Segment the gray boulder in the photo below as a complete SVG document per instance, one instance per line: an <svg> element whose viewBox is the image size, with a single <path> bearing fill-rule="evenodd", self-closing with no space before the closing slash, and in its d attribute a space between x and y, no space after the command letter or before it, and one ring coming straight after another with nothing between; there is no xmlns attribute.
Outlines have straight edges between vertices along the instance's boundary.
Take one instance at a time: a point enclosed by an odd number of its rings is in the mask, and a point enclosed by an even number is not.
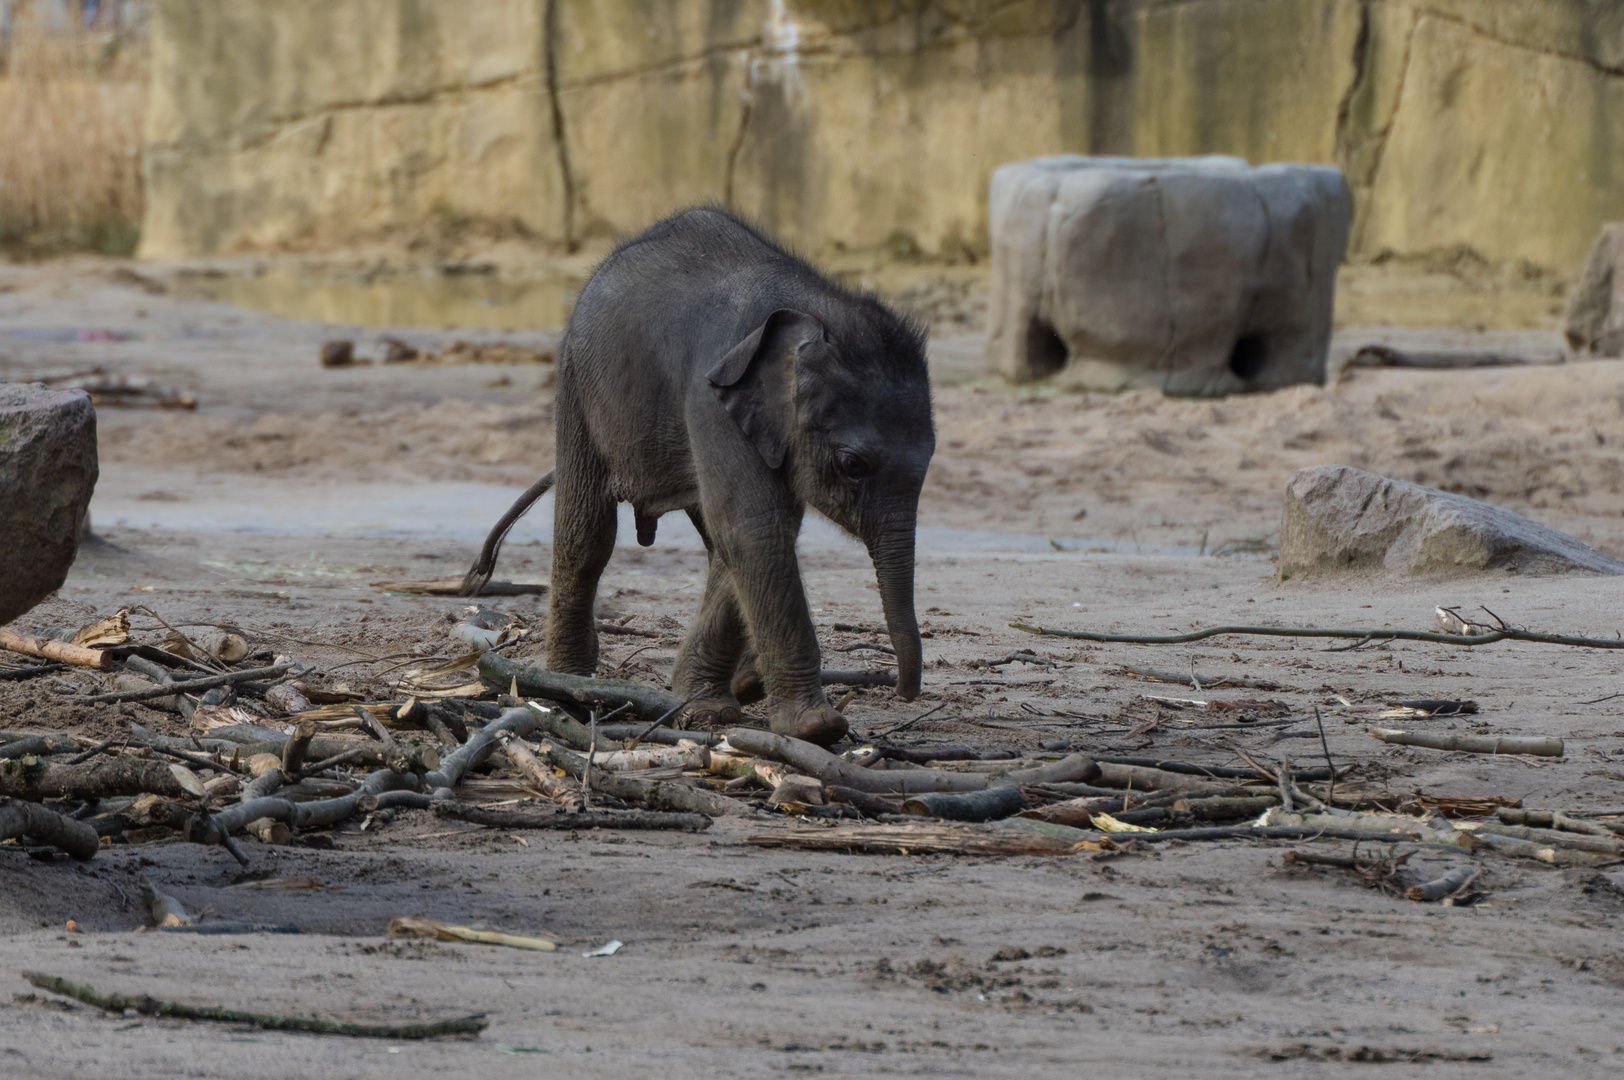
<svg viewBox="0 0 1624 1080"><path fill-rule="evenodd" d="M990 195L992 262L988 369L1019 382L1063 373L1063 382L1098 391L1150 386L1175 394L1208 396L1324 381L1337 270L1347 247L1351 202L1341 171L1325 166L1277 164L1254 168L1237 158L1145 159L1057 156L1004 166L994 173Z"/></svg>
<svg viewBox="0 0 1624 1080"><path fill-rule="evenodd" d="M1612 358L1624 355L1624 222L1604 225L1590 253L1580 279L1570 295L1567 306L1565 334L1569 344L1574 350Z"/></svg>
<svg viewBox="0 0 1624 1080"><path fill-rule="evenodd" d="M98 475L95 411L88 396L81 390L55 391L40 385L0 383L0 626L21 615L61 586L77 554L81 530Z"/></svg>
<svg viewBox="0 0 1624 1080"><path fill-rule="evenodd" d="M1296 470L1288 481L1280 533L1279 571L1283 576L1355 570L1383 570L1400 574L1427 575L1487 570L1543 573L1582 571L1613 575L1624 574L1624 563L1594 550L1571 537L1509 511L1462 496L1383 477L1346 466L1328 465Z"/></svg>

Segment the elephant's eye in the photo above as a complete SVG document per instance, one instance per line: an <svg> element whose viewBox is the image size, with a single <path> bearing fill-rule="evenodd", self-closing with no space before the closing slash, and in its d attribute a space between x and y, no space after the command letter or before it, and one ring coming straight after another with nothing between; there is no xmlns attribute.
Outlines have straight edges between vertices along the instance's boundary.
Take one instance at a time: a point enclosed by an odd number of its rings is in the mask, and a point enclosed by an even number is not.
<svg viewBox="0 0 1624 1080"><path fill-rule="evenodd" d="M874 472L874 466L869 460L849 450L841 450L836 453L835 460L837 469L844 478L850 480L860 480L869 476Z"/></svg>

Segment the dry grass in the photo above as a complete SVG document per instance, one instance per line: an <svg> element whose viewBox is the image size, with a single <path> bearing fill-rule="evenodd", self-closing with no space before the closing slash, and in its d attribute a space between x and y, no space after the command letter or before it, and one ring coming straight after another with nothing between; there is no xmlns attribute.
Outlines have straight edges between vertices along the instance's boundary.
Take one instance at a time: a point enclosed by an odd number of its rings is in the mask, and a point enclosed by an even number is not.
<svg viewBox="0 0 1624 1080"><path fill-rule="evenodd" d="M135 247L142 209L141 140L147 93L147 55L145 43L100 32L47 33L26 16L26 7L4 52L0 54L0 252L23 257L40 257L72 250L95 250L126 255Z"/></svg>

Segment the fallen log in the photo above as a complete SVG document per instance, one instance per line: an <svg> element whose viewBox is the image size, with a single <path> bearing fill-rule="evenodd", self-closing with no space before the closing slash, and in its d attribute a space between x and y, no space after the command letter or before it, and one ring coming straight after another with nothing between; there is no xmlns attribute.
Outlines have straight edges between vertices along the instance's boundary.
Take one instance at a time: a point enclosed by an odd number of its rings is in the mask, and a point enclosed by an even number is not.
<svg viewBox="0 0 1624 1080"><path fill-rule="evenodd" d="M521 697L535 697L605 709L629 706L628 712L650 723L682 706L685 700L666 691L628 680L597 679L560 673L515 662L489 650L480 657L478 671L485 683L505 692L516 684Z"/></svg>
<svg viewBox="0 0 1624 1080"><path fill-rule="evenodd" d="M1156 842L1170 840L1199 841L1231 839L1276 839L1303 840L1320 838L1354 840L1381 843L1412 842L1409 836L1395 832L1333 827L1301 826L1208 826L1186 829L1174 829L1134 834L1133 839ZM1444 846L1457 847L1460 845L1434 845L1427 842L1427 846Z"/></svg>
<svg viewBox="0 0 1624 1080"><path fill-rule="evenodd" d="M75 999L85 1004L121 1015L129 1011L152 1016L243 1024L267 1030L286 1030L325 1034L394 1039L422 1039L454 1034L477 1034L489 1024L480 1014L448 1021L405 1024L366 1024L252 1013L215 1007L196 1007L158 1000L144 994L104 994L87 985L73 983L61 977L25 971L22 976L35 987Z"/></svg>
<svg viewBox="0 0 1624 1080"><path fill-rule="evenodd" d="M336 824L359 812L362 800L396 790L413 790L418 784L416 777L389 769L382 769L372 772L356 791L338 797L300 802L261 792L270 787L274 773L267 772L254 780L244 792L255 796L208 815L193 815L183 833L189 841L205 844L223 844L231 833L242 831L251 822L264 818L282 822L293 829L314 828Z"/></svg>
<svg viewBox="0 0 1624 1080"><path fill-rule="evenodd" d="M39 664L27 665L19 667L0 667L0 681L29 679L37 676L63 670L71 665L59 662L49 662Z"/></svg>
<svg viewBox="0 0 1624 1080"><path fill-rule="evenodd" d="M1074 783L1091 783L1101 778L1103 770L1088 756L1079 753L1070 755L1058 761L1035 767L992 774L998 783L1029 784Z"/></svg>
<svg viewBox="0 0 1624 1080"><path fill-rule="evenodd" d="M1025 810L1021 816L1031 819L1080 828L1089 828L1095 815L1105 813L1120 817L1125 812L1122 796L1109 797L1084 797Z"/></svg>
<svg viewBox="0 0 1624 1080"><path fill-rule="evenodd" d="M113 757L101 756L77 765L54 764L42 760L27 766L20 761L0 762L0 795L36 802L52 799L95 799L150 793L178 798L188 794L166 761L126 754Z"/></svg>
<svg viewBox="0 0 1624 1080"><path fill-rule="evenodd" d="M1019 787L1013 784L1000 784L981 791L950 793L924 793L910 796L902 804L903 814L933 817L953 821L982 822L1007 818L1022 811L1026 804Z"/></svg>
<svg viewBox="0 0 1624 1080"><path fill-rule="evenodd" d="M599 750L619 748L623 743L636 738L642 744L676 745L680 741L689 740L708 747L723 741L724 735L719 732L681 730L662 726L650 730L646 724L599 724L597 728L598 736L598 746ZM575 749L587 749L584 742Z"/></svg>
<svg viewBox="0 0 1624 1080"><path fill-rule="evenodd" d="M993 824L893 825L843 825L826 828L789 829L746 837L745 842L755 846L902 855L929 853L980 855L1067 855L1079 850L1102 849L1111 844L1092 833L1016 818Z"/></svg>
<svg viewBox="0 0 1624 1080"><path fill-rule="evenodd" d="M856 809L866 817L874 818L879 816L896 814L900 809L899 796L887 797L837 785L827 785L826 790L829 802L848 805Z"/></svg>
<svg viewBox="0 0 1624 1080"><path fill-rule="evenodd" d="M1562 738L1531 736L1488 736L1406 731L1382 728L1370 728L1367 732L1379 740L1389 744L1427 748L1436 750L1488 754L1517 754L1538 756L1559 757L1564 756L1564 744Z"/></svg>
<svg viewBox="0 0 1624 1080"><path fill-rule="evenodd" d="M1281 803L1277 796L1255 796L1251 797L1236 797L1182 798L1172 803L1171 809L1176 813L1187 814L1199 820L1210 821L1222 821L1255 816Z"/></svg>
<svg viewBox="0 0 1624 1080"><path fill-rule="evenodd" d="M0 840L26 837L36 843L58 848L77 860L89 861L99 849L100 838L95 828L88 823L71 818L35 803L19 801L11 798L0 798Z"/></svg>
<svg viewBox="0 0 1624 1080"><path fill-rule="evenodd" d="M39 639L0 629L0 647L15 653L32 656L74 666L86 667L104 671L112 670L113 656L106 651L47 639Z"/></svg>
<svg viewBox="0 0 1624 1080"><path fill-rule="evenodd" d="M1198 776L1133 765L1097 762L1100 772L1098 785L1110 788L1130 788L1147 792L1154 790L1166 793L1177 791L1195 794L1221 794L1233 790L1235 784L1203 779Z"/></svg>
<svg viewBox="0 0 1624 1080"><path fill-rule="evenodd" d="M1610 838L1615 838L1618 834L1604 826L1571 817L1560 810L1541 810L1502 806L1495 809L1495 815L1502 824L1546 828Z"/></svg>
<svg viewBox="0 0 1624 1080"><path fill-rule="evenodd" d="M609 773L593 766L588 787L621 800L640 803L652 809L703 814L710 817L747 814L749 810L746 805L710 791L675 782L638 779L626 774ZM550 764L581 780L586 769L586 757L552 743L546 743L547 757Z"/></svg>
<svg viewBox="0 0 1624 1080"><path fill-rule="evenodd" d="M726 734L729 745L742 752L785 762L798 771L822 781L827 785L836 785L874 793L900 793L907 794L943 791L980 791L989 785L985 774L951 772L927 769L887 770L870 770L852 764L809 742L755 729L735 728Z"/></svg>
<svg viewBox="0 0 1624 1080"><path fill-rule="evenodd" d="M1438 878L1411 886L1406 891L1407 898L1413 901L1429 902L1441 899L1459 891L1478 875L1478 869L1469 863L1455 868Z"/></svg>
<svg viewBox="0 0 1624 1080"><path fill-rule="evenodd" d="M1007 761L1020 757L1015 751L983 751L961 746L951 746L931 748L904 748L884 746L875 748L880 758L924 765L936 762L973 761Z"/></svg>
<svg viewBox="0 0 1624 1080"><path fill-rule="evenodd" d="M703 814L644 811L614 811L525 813L487 810L449 800L433 802L432 809L438 816L480 825L509 829L575 830L582 829L617 829L703 831L711 826L712 818Z"/></svg>
<svg viewBox="0 0 1624 1080"><path fill-rule="evenodd" d="M555 801L579 804L581 797L580 787L557 777L552 770L543 765L524 741L504 730L499 736L503 751L511 763L530 779L544 796Z"/></svg>
<svg viewBox="0 0 1624 1080"><path fill-rule="evenodd" d="M1594 867L1619 862L1620 856L1571 849L1519 838L1492 833L1485 833L1476 837L1478 843L1483 847L1500 854L1512 857L1527 858L1558 866Z"/></svg>
<svg viewBox="0 0 1624 1080"><path fill-rule="evenodd" d="M293 668L291 661L266 667L240 670L202 678L176 681L146 689L86 696L75 699L83 703L100 703L138 701L186 693L192 693L251 680L281 676Z"/></svg>
<svg viewBox="0 0 1624 1080"><path fill-rule="evenodd" d="M1552 846L1624 857L1624 840L1617 837L1604 837L1592 834L1507 825L1485 822L1462 823L1475 835L1495 834Z"/></svg>

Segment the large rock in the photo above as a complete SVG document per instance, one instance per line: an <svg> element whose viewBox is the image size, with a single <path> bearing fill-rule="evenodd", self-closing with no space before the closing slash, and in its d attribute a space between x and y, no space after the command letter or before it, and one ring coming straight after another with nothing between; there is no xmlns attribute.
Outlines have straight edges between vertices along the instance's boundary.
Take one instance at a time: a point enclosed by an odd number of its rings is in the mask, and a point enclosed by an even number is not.
<svg viewBox="0 0 1624 1080"><path fill-rule="evenodd" d="M1288 481L1280 533L1279 569L1282 576L1354 570L1376 570L1419 575L1488 570L1540 573L1576 571L1624 575L1624 563L1594 550L1571 537L1509 511L1462 496L1383 477L1346 466L1328 465L1297 470Z"/></svg>
<svg viewBox="0 0 1624 1080"><path fill-rule="evenodd" d="M1569 297L1566 314L1566 338L1573 349L1611 357L1624 356L1624 223L1611 223L1603 227L1585 264L1581 278Z"/></svg>
<svg viewBox="0 0 1624 1080"><path fill-rule="evenodd" d="M95 413L88 396L81 390L57 391L35 384L0 383L0 626L11 621L60 587L77 554L80 533L98 475Z"/></svg>
<svg viewBox="0 0 1624 1080"><path fill-rule="evenodd" d="M1065 373L1066 382L1099 391L1148 386L1179 394L1213 395L1323 381L1331 331L1337 267L1346 251L1351 205L1341 171L1323 166L1276 164L1253 169L1237 158L1139 159L1056 156L1001 167L993 176L989 208L992 240L989 369L1018 381Z"/></svg>

